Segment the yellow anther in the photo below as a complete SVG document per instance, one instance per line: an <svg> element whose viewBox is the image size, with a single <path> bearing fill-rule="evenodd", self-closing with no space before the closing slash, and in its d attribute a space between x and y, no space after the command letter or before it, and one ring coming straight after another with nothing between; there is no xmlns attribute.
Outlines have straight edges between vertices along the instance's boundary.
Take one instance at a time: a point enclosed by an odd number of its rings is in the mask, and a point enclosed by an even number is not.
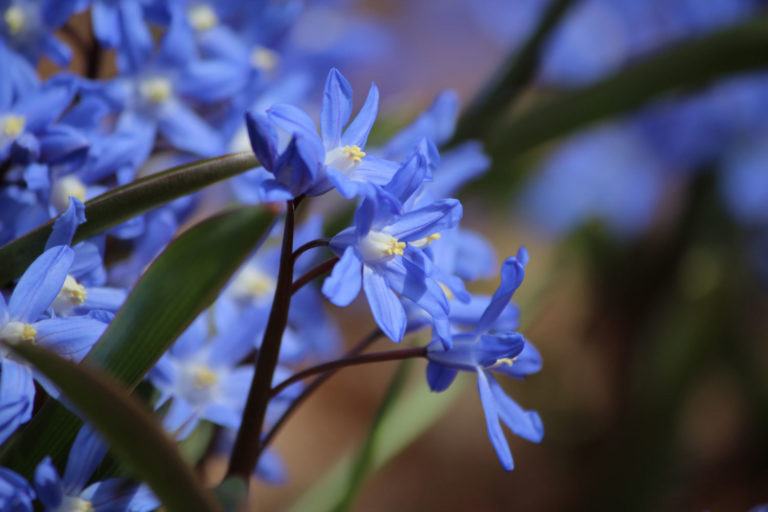
<svg viewBox="0 0 768 512"><path fill-rule="evenodd" d="M349 146L351 145L345 145L343 148L345 155L355 163L359 163L366 154L359 146L355 145Z"/></svg>
<svg viewBox="0 0 768 512"><path fill-rule="evenodd" d="M63 286L59 294L60 296L76 306L81 306L85 301L87 297L87 292L86 288L75 280L71 275L67 275Z"/></svg>
<svg viewBox="0 0 768 512"><path fill-rule="evenodd" d="M423 238L410 242L414 246L420 248L426 247L428 245L432 242L437 240L441 238L440 233L435 233Z"/></svg>
<svg viewBox="0 0 768 512"><path fill-rule="evenodd" d="M250 57L250 62L253 67L265 71L271 71L277 67L280 59L279 54L273 50L262 46L257 45L252 50Z"/></svg>
<svg viewBox="0 0 768 512"><path fill-rule="evenodd" d="M168 79L161 77L156 77L143 80L138 87L143 98L153 103L158 104L162 103L169 99L172 93L172 84Z"/></svg>
<svg viewBox="0 0 768 512"><path fill-rule="evenodd" d="M64 496L60 504L56 509L57 511L80 512L95 512L91 501L75 496Z"/></svg>
<svg viewBox="0 0 768 512"><path fill-rule="evenodd" d="M4 14L4 20L8 28L9 33L14 36L15 36L22 32L26 25L26 16L22 8L16 6L12 6L6 10Z"/></svg>
<svg viewBox="0 0 768 512"><path fill-rule="evenodd" d="M496 361L493 366L496 367L504 365L508 365L511 367L514 363L514 361L518 358L516 357L512 358L501 358Z"/></svg>
<svg viewBox="0 0 768 512"><path fill-rule="evenodd" d="M188 18L191 25L196 31L204 31L214 27L214 26L218 25L219 21L217 14L208 4L199 4L188 10Z"/></svg>
<svg viewBox="0 0 768 512"><path fill-rule="evenodd" d="M202 389L209 388L217 382L218 378L216 374L208 367L204 365L200 365L195 368L194 373L194 384L197 389Z"/></svg>
<svg viewBox="0 0 768 512"><path fill-rule="evenodd" d="M254 297L258 299L270 296L275 291L276 282L274 278L251 266L246 266L243 270L235 279L233 283L233 292L237 295L243 297Z"/></svg>
<svg viewBox="0 0 768 512"><path fill-rule="evenodd" d="M2 134L13 139L17 137L24 131L26 120L24 116L12 115L13 114L5 116L2 120Z"/></svg>
<svg viewBox="0 0 768 512"><path fill-rule="evenodd" d="M455 295L454 294L447 286L442 283L438 283L444 293L446 297L449 301L454 299Z"/></svg>
<svg viewBox="0 0 768 512"><path fill-rule="evenodd" d="M395 238L393 237L388 241L388 245L383 249L384 254L395 256L393 255L403 255L405 247L406 247L406 243L400 242Z"/></svg>
<svg viewBox="0 0 768 512"><path fill-rule="evenodd" d="M38 331L30 324L17 321L9 321L0 331L0 339L10 344L14 344L23 341L34 342Z"/></svg>

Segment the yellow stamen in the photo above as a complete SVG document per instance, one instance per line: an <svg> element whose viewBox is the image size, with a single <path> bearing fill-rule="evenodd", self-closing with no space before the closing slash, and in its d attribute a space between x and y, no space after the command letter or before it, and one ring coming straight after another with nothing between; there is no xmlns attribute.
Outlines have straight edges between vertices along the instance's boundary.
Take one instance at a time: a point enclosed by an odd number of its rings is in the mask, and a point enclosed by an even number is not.
<svg viewBox="0 0 768 512"><path fill-rule="evenodd" d="M172 93L172 84L168 79L161 77L156 77L143 80L139 86L140 93L145 99L153 103L158 104L162 103L169 99Z"/></svg>
<svg viewBox="0 0 768 512"><path fill-rule="evenodd" d="M219 21L217 14L208 4L201 4L196 6L195 6L188 11L188 19L193 28L198 31L204 31L214 27L214 26L218 25Z"/></svg>
<svg viewBox="0 0 768 512"><path fill-rule="evenodd" d="M81 306L85 301L87 297L87 291L85 287L74 279L71 275L67 275L63 286L59 294L60 296L76 306Z"/></svg>
<svg viewBox="0 0 768 512"><path fill-rule="evenodd" d="M514 363L514 361L518 358L516 357L512 358L501 358L496 361L493 366L496 367L504 365L508 365L511 367Z"/></svg>
<svg viewBox="0 0 768 512"><path fill-rule="evenodd" d="M51 190L51 202L56 209L61 212L65 211L69 203L69 197L73 197L85 203L87 189L81 180L75 175L71 174L63 177L54 183Z"/></svg>
<svg viewBox="0 0 768 512"><path fill-rule="evenodd" d="M438 283L444 293L446 297L449 301L454 299L455 295L454 294L447 286L442 283Z"/></svg>
<svg viewBox="0 0 768 512"><path fill-rule="evenodd" d="M388 245L383 249L384 254L391 255L404 255L404 248L406 247L406 243L400 242L395 238L393 237L388 241Z"/></svg>
<svg viewBox="0 0 768 512"><path fill-rule="evenodd" d="M11 35L15 36L22 32L26 25L26 17L24 11L19 6L12 6L6 10L4 14L4 20L8 27L8 30Z"/></svg>
<svg viewBox="0 0 768 512"><path fill-rule="evenodd" d="M343 148L345 155L355 163L359 163L366 154L359 146L355 145L349 146L351 145L345 145Z"/></svg>
<svg viewBox="0 0 768 512"><path fill-rule="evenodd" d="M14 344L23 341L34 342L38 331L30 324L24 323L17 321L9 321L0 331L0 339L10 344Z"/></svg>
<svg viewBox="0 0 768 512"><path fill-rule="evenodd" d="M418 248L422 248L425 247L434 241L439 240L441 237L440 233L435 233L423 238L410 242L412 245Z"/></svg>
<svg viewBox="0 0 768 512"><path fill-rule="evenodd" d="M265 71L271 71L276 68L280 59L279 54L273 50L262 46L256 45L251 52L250 61L251 65L256 68Z"/></svg>
<svg viewBox="0 0 768 512"><path fill-rule="evenodd" d="M26 120L24 116L12 115L13 114L5 116L2 120L2 134L11 138L16 138L24 131Z"/></svg>
<svg viewBox="0 0 768 512"><path fill-rule="evenodd" d="M204 365L201 365L194 369L194 384L197 389L201 389L208 388L212 386L217 383L218 378L216 374L208 367Z"/></svg>

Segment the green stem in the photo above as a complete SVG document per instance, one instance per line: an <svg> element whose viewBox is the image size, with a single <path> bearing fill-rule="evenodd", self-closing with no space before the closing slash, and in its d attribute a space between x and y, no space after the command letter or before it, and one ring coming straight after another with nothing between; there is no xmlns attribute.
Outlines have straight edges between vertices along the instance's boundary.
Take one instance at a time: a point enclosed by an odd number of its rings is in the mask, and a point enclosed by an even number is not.
<svg viewBox="0 0 768 512"><path fill-rule="evenodd" d="M292 251L294 228L294 201L289 201L287 205L280 261L275 292L267 325L259 351L254 375L242 419L230 460L227 476L236 476L247 482L257 464L260 453L261 437L266 410L269 402L272 379L278 361L282 337L287 325L288 315L292 293L293 269Z"/></svg>

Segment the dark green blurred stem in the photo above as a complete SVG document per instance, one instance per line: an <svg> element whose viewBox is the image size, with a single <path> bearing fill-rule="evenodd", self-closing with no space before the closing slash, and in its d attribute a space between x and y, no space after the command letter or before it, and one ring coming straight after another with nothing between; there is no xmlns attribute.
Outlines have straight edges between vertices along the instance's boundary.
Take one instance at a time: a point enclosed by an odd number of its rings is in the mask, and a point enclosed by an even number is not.
<svg viewBox="0 0 768 512"><path fill-rule="evenodd" d="M299 291L304 286L316 278L329 272L333 269L334 266L339 260L338 256L327 260L319 264L308 271L294 282L291 289L291 293L293 294Z"/></svg>
<svg viewBox="0 0 768 512"><path fill-rule="evenodd" d="M277 433L297 408L325 382L336 373L339 369L333 369L322 374L317 377L301 391L299 395L295 398L266 435L264 437L262 444L262 449L269 445ZM372 344L383 335L382 331L377 327L345 354L345 357L351 357L360 353Z"/></svg>
<svg viewBox="0 0 768 512"><path fill-rule="evenodd" d="M452 147L470 138L484 138L496 125L499 119L532 81L538 69L542 51L554 30L575 2L574 0L551 0L532 34L520 50L512 53L461 116L454 135L446 147Z"/></svg>
<svg viewBox="0 0 768 512"><path fill-rule="evenodd" d="M416 348L388 351L348 357L332 361L308 368L298 372L280 383L272 389L271 394L272 397L276 396L287 387L308 377L320 373L324 373L338 370L345 367L382 362L401 360L419 357L426 357L426 347L420 347Z"/></svg>
<svg viewBox="0 0 768 512"><path fill-rule="evenodd" d="M242 419L230 460L227 476L236 476L247 482L257 464L260 453L261 437L267 407L269 402L272 379L278 360L282 338L286 327L292 293L293 271L293 262L292 253L294 230L294 201L288 201L286 210L282 246L276 288L268 321L259 351L254 375Z"/></svg>

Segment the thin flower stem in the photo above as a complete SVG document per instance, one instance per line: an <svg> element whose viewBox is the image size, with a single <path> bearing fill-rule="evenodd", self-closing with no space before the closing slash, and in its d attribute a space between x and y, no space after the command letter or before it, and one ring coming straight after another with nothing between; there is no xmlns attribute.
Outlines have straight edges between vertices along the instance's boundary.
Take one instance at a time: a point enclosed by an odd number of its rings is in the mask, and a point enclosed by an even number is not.
<svg viewBox="0 0 768 512"><path fill-rule="evenodd" d="M298 396L294 399L265 436L262 443L261 448L264 449L272 440L280 429L292 415L295 410L325 382L337 372L341 368L337 368L326 372L318 376L301 391ZM378 339L383 336L383 332L377 327L345 354L345 357L351 357L362 352L371 345Z"/></svg>
<svg viewBox="0 0 768 512"><path fill-rule="evenodd" d="M291 289L291 293L294 294L299 291L302 287L321 275L331 271L335 264L339 261L339 257L334 257L319 264L308 271L294 282Z"/></svg>
<svg viewBox="0 0 768 512"><path fill-rule="evenodd" d="M280 261L275 292L271 309L256 363L256 367L242 419L229 463L228 476L236 476L248 482L253 471L257 464L261 450L261 434L269 400L273 375L278 362L281 342L287 322L292 292L293 270L292 252L294 228L294 215L295 205L293 201L288 201L287 206Z"/></svg>
<svg viewBox="0 0 768 512"><path fill-rule="evenodd" d="M314 248L321 247L326 247L330 244L330 240L326 238L316 239L306 243L297 249L293 253L292 258L295 263L299 256L305 252Z"/></svg>
<svg viewBox="0 0 768 512"><path fill-rule="evenodd" d="M400 360L426 356L426 347L414 348L366 354L343 358L307 368L293 375L280 383L271 390L271 397L278 395L282 390L295 383L315 374L338 370L345 367L379 362Z"/></svg>

